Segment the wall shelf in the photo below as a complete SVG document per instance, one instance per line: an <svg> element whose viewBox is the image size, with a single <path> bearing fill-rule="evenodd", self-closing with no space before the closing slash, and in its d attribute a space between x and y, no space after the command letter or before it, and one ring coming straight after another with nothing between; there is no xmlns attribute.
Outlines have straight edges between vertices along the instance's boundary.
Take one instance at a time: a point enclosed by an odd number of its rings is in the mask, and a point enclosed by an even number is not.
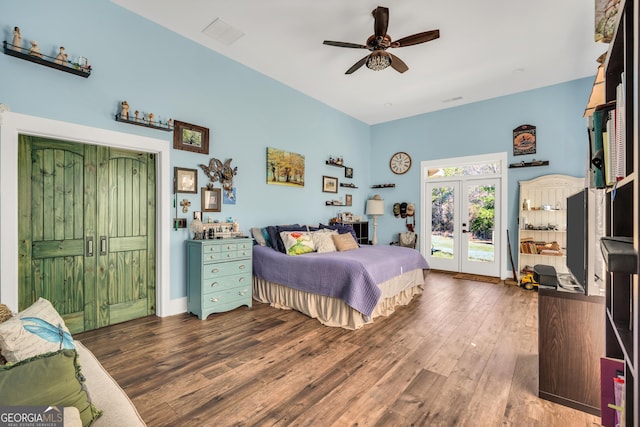
<svg viewBox="0 0 640 427"><path fill-rule="evenodd" d="M358 187L353 184L347 183L339 183L340 187L348 188L352 188L357 189Z"/></svg>
<svg viewBox="0 0 640 427"><path fill-rule="evenodd" d="M141 120L136 121L122 118L120 114L116 114L115 119L116 121L150 128L167 131L173 131L173 126L169 126L168 124L164 123L160 123L157 125L148 123Z"/></svg>
<svg viewBox="0 0 640 427"><path fill-rule="evenodd" d="M343 164L331 163L331 162L327 160L326 163L326 165L337 167L344 168L348 167L347 166Z"/></svg>
<svg viewBox="0 0 640 427"><path fill-rule="evenodd" d="M535 161L535 160L531 162L525 162L523 161L519 163L515 163L509 164L509 168L519 168L530 167L543 166L547 166L549 165L549 161Z"/></svg>
<svg viewBox="0 0 640 427"><path fill-rule="evenodd" d="M14 45L3 40L4 54L45 66L76 75L86 78L91 74L91 67L82 67L79 65L68 62L64 64L55 63L55 58L42 54L38 56L24 52L25 49Z"/></svg>
<svg viewBox="0 0 640 427"><path fill-rule="evenodd" d="M372 185L370 188L378 189L383 188L395 188L395 184L375 184L377 185Z"/></svg>

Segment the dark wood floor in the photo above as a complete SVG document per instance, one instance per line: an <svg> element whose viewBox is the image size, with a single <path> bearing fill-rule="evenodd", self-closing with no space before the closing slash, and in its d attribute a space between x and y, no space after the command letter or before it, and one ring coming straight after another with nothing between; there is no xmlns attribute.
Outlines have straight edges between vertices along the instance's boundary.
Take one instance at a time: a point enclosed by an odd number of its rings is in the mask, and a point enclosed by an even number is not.
<svg viewBox="0 0 640 427"><path fill-rule="evenodd" d="M297 312L278 310L257 302L251 309L243 307L227 313L211 315L205 322L186 314L164 318L150 317L76 335L98 358L131 398L149 426L527 426L598 426L599 418L538 398L537 313L537 294L512 286L453 279L449 274L430 272L424 294L392 315L356 331L325 327Z"/></svg>

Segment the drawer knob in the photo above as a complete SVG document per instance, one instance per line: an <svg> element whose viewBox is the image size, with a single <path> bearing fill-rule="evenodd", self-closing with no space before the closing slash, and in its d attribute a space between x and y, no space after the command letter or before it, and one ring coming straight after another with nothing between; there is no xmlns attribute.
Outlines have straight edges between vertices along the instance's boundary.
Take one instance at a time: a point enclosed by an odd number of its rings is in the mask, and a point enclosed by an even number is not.
<svg viewBox="0 0 640 427"><path fill-rule="evenodd" d="M215 268L210 272L214 273L218 273L219 271L219 269Z"/></svg>
<svg viewBox="0 0 640 427"><path fill-rule="evenodd" d="M237 280L240 282L243 282L245 279L245 277L241 277Z"/></svg>
<svg viewBox="0 0 640 427"><path fill-rule="evenodd" d="M214 287L220 284L218 283L220 282L212 282L210 286L210 287Z"/></svg>
<svg viewBox="0 0 640 427"><path fill-rule="evenodd" d="M227 258L231 258L232 256L232 254L228 253L227 256Z"/></svg>
<svg viewBox="0 0 640 427"><path fill-rule="evenodd" d="M214 297L210 298L210 301L213 302L217 302L218 300L218 298L217 297Z"/></svg>
<svg viewBox="0 0 640 427"><path fill-rule="evenodd" d="M247 267L243 264L238 267L240 269L244 269Z"/></svg>
<svg viewBox="0 0 640 427"><path fill-rule="evenodd" d="M239 291L238 293L241 297L242 296L246 295L247 291L245 290L241 290L243 291Z"/></svg>

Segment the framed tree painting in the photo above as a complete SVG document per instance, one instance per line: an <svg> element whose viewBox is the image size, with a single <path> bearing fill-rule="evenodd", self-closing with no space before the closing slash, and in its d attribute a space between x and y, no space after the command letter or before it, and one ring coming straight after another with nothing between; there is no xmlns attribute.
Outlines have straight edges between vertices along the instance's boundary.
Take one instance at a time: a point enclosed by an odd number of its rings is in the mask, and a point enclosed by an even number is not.
<svg viewBox="0 0 640 427"><path fill-rule="evenodd" d="M274 148L268 147L266 159L266 180L267 184L281 185L299 187L304 187L305 179L305 157L303 155Z"/></svg>
<svg viewBox="0 0 640 427"><path fill-rule="evenodd" d="M174 142L173 147L176 149L194 152L204 154L209 154L209 129L207 128L187 123L175 120L174 125Z"/></svg>

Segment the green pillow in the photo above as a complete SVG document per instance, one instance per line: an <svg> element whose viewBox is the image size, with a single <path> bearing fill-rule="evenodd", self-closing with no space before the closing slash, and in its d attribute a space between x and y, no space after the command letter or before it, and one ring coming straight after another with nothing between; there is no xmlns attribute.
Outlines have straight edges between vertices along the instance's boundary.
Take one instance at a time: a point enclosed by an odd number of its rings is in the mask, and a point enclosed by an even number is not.
<svg viewBox="0 0 640 427"><path fill-rule="evenodd" d="M3 406L74 406L79 410L82 421L84 427L89 425L102 414L91 402L83 384L84 378L81 373L76 350L64 349L57 352L48 353L13 364L0 366L0 400Z"/></svg>

